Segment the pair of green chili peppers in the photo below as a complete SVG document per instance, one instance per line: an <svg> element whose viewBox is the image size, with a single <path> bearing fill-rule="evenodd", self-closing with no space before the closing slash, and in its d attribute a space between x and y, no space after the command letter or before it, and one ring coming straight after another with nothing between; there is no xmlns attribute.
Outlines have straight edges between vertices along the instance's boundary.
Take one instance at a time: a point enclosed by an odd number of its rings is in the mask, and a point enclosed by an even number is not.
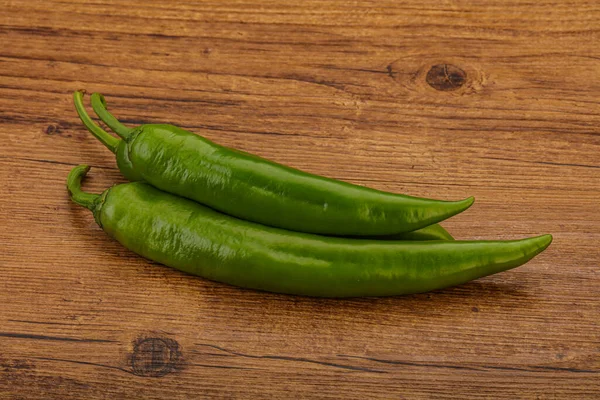
<svg viewBox="0 0 600 400"><path fill-rule="evenodd" d="M547 248L552 240L551 235L508 241L457 241L437 223L463 211L472 205L474 198L451 202L419 198L384 192L310 174L272 162L253 155L218 145L200 136L171 125L144 125L131 129L120 123L107 109L103 96L95 92L91 97L92 106L98 117L121 138L114 138L92 120L83 107L83 91L76 91L74 101L78 115L89 131L116 155L118 168L131 183L113 186L99 195L81 191L81 180L90 168L83 165L74 168L69 175L67 185L71 199L92 211L96 221L108 234L133 251L145 257L192 274L238 286L280 293L327 297L384 296L424 292L455 285L522 265Z"/></svg>

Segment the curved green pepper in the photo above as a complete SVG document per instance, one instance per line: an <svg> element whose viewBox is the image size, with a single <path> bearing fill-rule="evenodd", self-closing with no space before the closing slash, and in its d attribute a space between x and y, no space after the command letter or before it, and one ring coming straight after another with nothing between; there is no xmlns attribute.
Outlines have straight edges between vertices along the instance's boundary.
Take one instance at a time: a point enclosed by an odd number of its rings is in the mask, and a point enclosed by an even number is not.
<svg viewBox="0 0 600 400"><path fill-rule="evenodd" d="M87 114L82 102L83 92L79 91L73 95L77 112L88 130L116 155L119 168L125 177L131 181L144 181L164 191L188 198L230 215L262 224L296 231L332 235L387 235L414 231L438 222L466 210L474 201L473 197L454 202L425 199L384 192L310 174L269 161L253 155L221 146L193 133L171 125L143 125L131 130L121 124L107 111L103 97L96 93L92 95L92 105L99 117L123 139L116 139L96 125Z"/></svg>
<svg viewBox="0 0 600 400"><path fill-rule="evenodd" d="M225 215L192 201L163 192L147 184L140 182L117 185L97 195L82 192L80 188L81 180L88 170L88 166L78 166L69 173L67 186L71 197L75 202L90 209L99 225L111 236L131 250L147 258L183 271L209 279L243 287L288 294L328 297L384 296L423 292L455 285L516 267L526 262L542 251L551 243L552 237L548 235L513 241L382 241L328 237L289 231L264 226Z"/></svg>
<svg viewBox="0 0 600 400"><path fill-rule="evenodd" d="M347 238L381 240L403 240L418 241L441 240L455 240L453 236L444 228L438 224L434 224L415 231L391 235L375 236L346 236Z"/></svg>

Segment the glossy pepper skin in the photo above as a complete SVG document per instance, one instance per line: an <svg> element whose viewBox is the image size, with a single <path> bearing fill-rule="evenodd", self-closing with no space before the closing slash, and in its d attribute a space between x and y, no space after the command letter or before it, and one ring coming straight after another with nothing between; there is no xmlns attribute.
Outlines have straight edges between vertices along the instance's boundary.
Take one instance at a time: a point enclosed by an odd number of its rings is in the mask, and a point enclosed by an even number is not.
<svg viewBox="0 0 600 400"><path fill-rule="evenodd" d="M129 130L107 111L103 97L96 93L92 95L92 105L99 117L123 139L113 138L93 122L86 112L82 102L83 92L79 91L73 94L77 112L88 129L116 155L119 168L124 176L131 181L142 181L167 192L191 199L232 216L266 225L295 231L331 235L387 235L414 231L433 224L466 210L474 201L472 197L461 201L453 202L425 199L389 193L307 173L272 162L253 155L216 144L200 136L171 125L144 125Z"/></svg>
<svg viewBox="0 0 600 400"><path fill-rule="evenodd" d="M406 240L417 241L440 240L455 240L453 236L444 228L438 224L434 224L415 231L391 235L375 236L346 236L347 238L381 240Z"/></svg>
<svg viewBox="0 0 600 400"><path fill-rule="evenodd" d="M423 292L455 285L516 267L526 262L545 249L553 239L548 235L512 241L383 241L336 238L288 231L264 226L225 215L192 201L163 192L145 183L137 182L114 186L99 195L85 193L80 190L81 180L88 170L88 166L78 166L69 173L67 186L73 201L93 211L95 219L105 231L129 249L147 258L183 271L209 279L238 286L279 293L324 297L386 296Z"/></svg>

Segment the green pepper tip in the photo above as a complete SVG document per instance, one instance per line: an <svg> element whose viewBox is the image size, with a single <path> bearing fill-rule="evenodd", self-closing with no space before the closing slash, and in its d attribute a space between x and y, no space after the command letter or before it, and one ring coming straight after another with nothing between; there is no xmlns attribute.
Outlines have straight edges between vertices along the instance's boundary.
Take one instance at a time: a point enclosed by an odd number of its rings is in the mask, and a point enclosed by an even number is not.
<svg viewBox="0 0 600 400"><path fill-rule="evenodd" d="M475 198L472 196L465 199L457 201L448 201L438 202L438 204L442 203L446 203L446 208L439 210L444 212L443 218L439 219L445 219L463 212L469 208L474 204Z"/></svg>
<svg viewBox="0 0 600 400"><path fill-rule="evenodd" d="M553 236L550 234L545 234L537 237L537 240L538 238L541 245L543 251L545 249L552 243L553 239Z"/></svg>
<svg viewBox="0 0 600 400"><path fill-rule="evenodd" d="M539 254L549 247L553 240L553 236L550 234L545 234L537 236L528 238L523 240L533 245L532 247L536 249L533 253L533 256Z"/></svg>

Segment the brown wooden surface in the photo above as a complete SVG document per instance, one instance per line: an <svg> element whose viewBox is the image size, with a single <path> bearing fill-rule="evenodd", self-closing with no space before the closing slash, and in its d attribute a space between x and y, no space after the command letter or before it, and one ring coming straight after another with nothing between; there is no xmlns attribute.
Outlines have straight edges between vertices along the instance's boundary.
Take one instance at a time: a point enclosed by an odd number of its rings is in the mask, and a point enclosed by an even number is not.
<svg viewBox="0 0 600 400"><path fill-rule="evenodd" d="M141 0L17 1L0 0L0 399L222 398L420 398L565 399L600 398L600 4L595 0L499 1L270 1L150 2ZM476 196L472 209L444 224L458 239L515 238L551 232L556 240L548 251L521 268L454 288L421 295L381 299L324 300L266 294L207 281L143 260L103 234L88 211L69 202L64 181L71 166L86 162L94 167L84 188L98 192L121 179L112 155L82 127L74 111L70 93L79 88L105 93L111 109L128 124L169 121L222 143L309 171L390 191L448 199Z"/></svg>

